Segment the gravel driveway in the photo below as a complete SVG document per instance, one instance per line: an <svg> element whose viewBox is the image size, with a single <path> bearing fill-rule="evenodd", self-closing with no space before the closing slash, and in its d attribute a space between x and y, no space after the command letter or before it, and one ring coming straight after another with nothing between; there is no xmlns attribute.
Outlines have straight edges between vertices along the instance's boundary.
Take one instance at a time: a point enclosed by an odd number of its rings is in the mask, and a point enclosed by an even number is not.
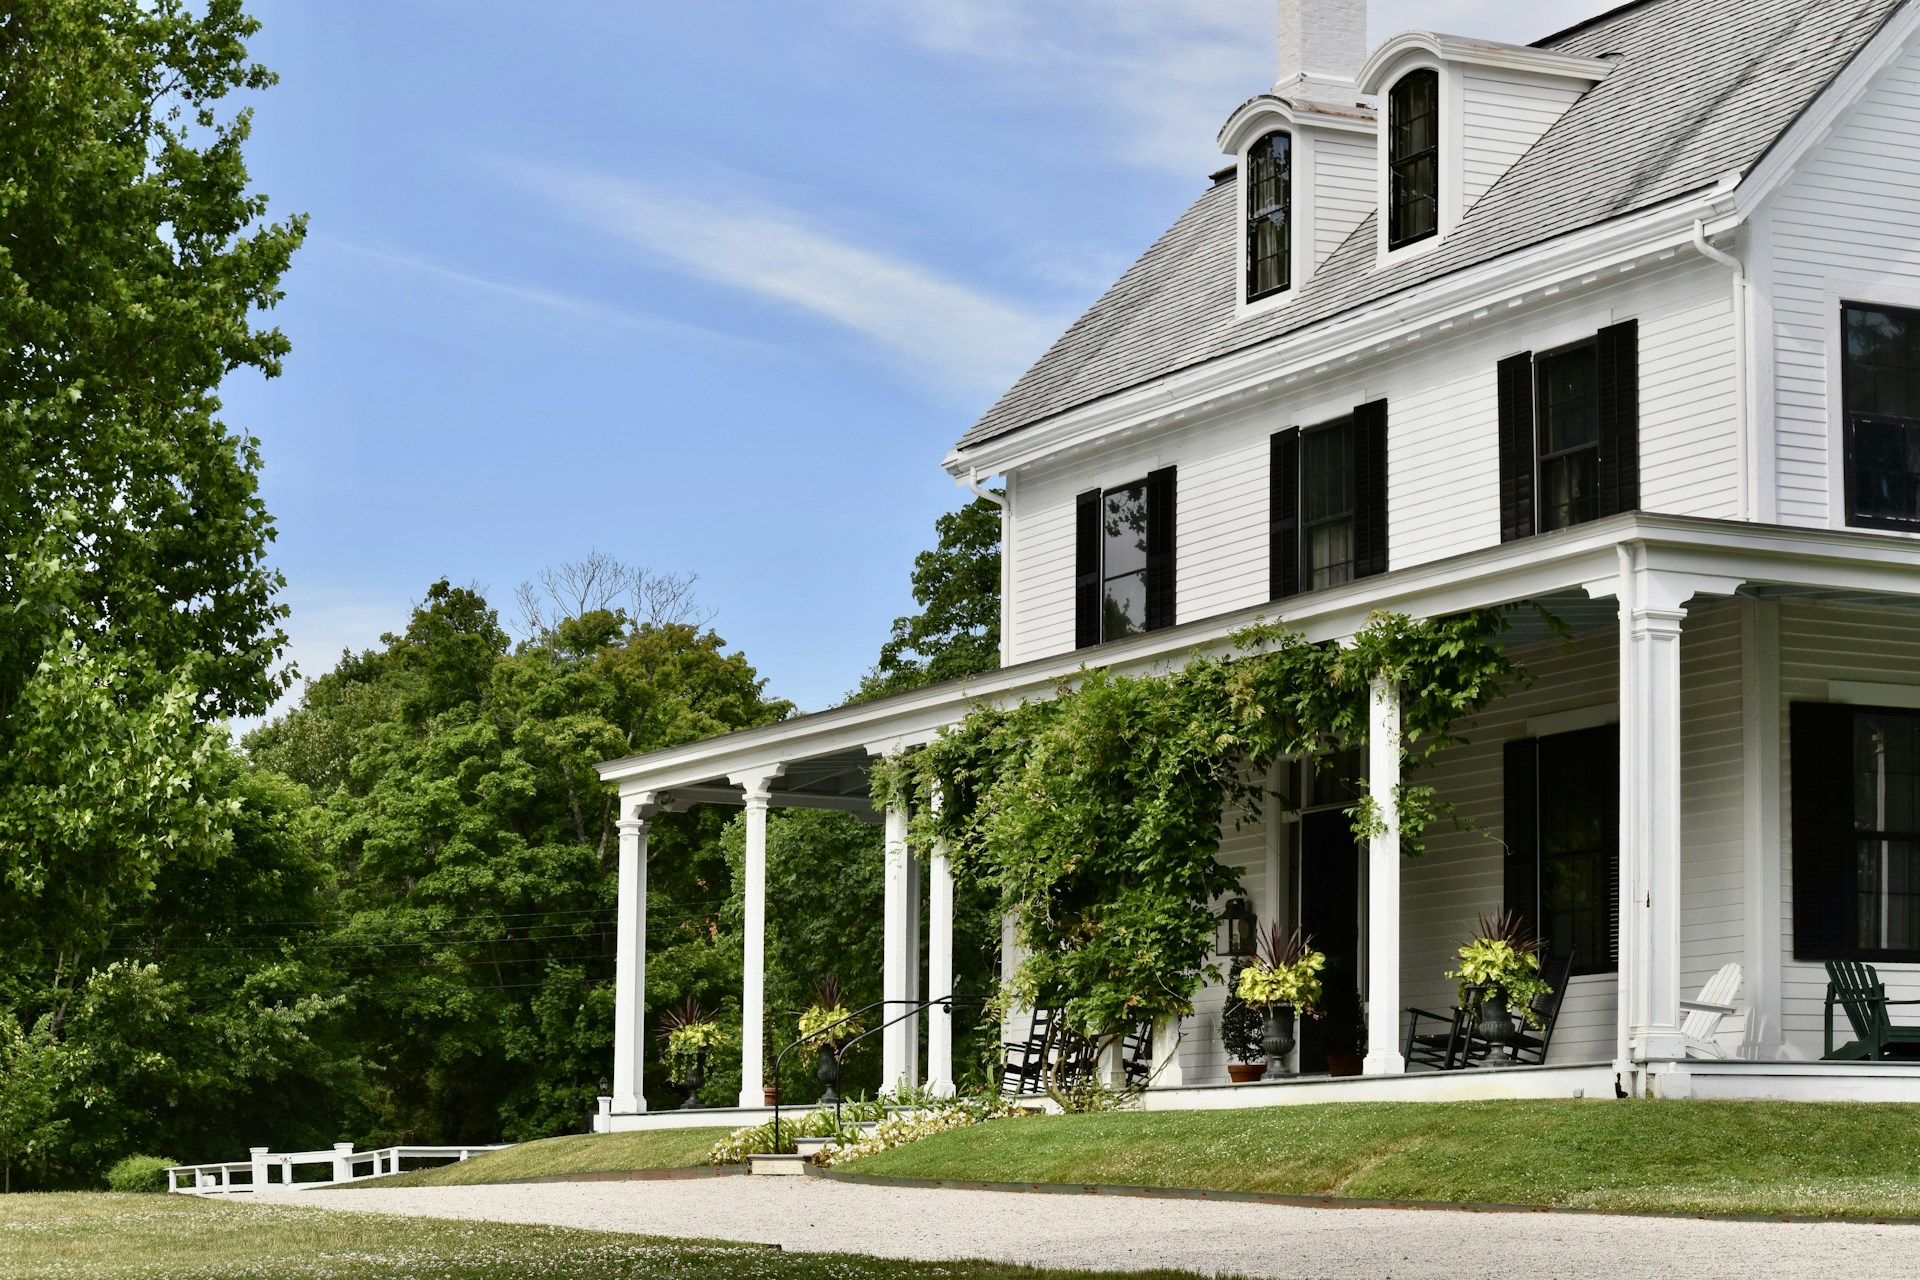
<svg viewBox="0 0 1920 1280"><path fill-rule="evenodd" d="M1148 1198L883 1187L805 1178L732 1177L687 1181L522 1184L447 1188L378 1188L266 1193L260 1199L341 1210L559 1225L612 1231L776 1243L793 1250L850 1252L925 1260L978 1258L1046 1265L1121 1270L1172 1266L1223 1275L1401 1280L1463 1276L1486 1280L1675 1275L1696 1278L1775 1276L1920 1277L1920 1228L1371 1209L1347 1210Z"/></svg>

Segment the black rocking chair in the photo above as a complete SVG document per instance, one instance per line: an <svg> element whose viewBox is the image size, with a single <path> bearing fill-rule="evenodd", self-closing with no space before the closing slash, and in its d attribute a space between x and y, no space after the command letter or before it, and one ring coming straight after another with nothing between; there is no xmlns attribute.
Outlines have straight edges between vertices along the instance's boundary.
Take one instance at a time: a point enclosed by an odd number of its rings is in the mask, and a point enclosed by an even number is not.
<svg viewBox="0 0 1920 1280"><path fill-rule="evenodd" d="M1544 976L1552 991L1533 1000L1530 1010L1541 1026L1536 1035L1523 1020L1517 1040L1511 1045L1496 1045L1477 1034L1476 1020L1470 1011L1456 1006L1445 1014L1409 1007L1409 1022L1402 1053L1408 1065L1442 1071L1487 1065L1543 1065L1575 960L1571 953L1549 961ZM1422 1021L1433 1025L1423 1033Z"/></svg>
<svg viewBox="0 0 1920 1280"><path fill-rule="evenodd" d="M1004 1094L1036 1094L1041 1092L1043 1071L1048 1040L1055 1012L1046 1006L1033 1009L1028 1038L1021 1042L1003 1044L1003 1068L1000 1091Z"/></svg>

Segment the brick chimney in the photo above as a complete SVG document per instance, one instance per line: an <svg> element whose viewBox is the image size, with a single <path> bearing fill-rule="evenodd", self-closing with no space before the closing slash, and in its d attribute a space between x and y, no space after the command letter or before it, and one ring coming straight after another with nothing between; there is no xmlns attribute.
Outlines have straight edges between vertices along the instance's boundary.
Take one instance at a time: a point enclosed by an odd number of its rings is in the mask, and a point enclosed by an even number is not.
<svg viewBox="0 0 1920 1280"><path fill-rule="evenodd" d="M1273 92L1283 97L1307 99L1351 106L1356 95L1352 82L1367 55L1367 0L1278 0L1279 76Z"/></svg>

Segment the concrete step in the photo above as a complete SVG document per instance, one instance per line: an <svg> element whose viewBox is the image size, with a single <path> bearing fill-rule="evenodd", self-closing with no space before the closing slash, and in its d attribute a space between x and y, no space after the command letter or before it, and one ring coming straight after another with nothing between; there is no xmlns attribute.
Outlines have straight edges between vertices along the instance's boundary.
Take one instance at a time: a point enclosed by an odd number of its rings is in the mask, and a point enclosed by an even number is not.
<svg viewBox="0 0 1920 1280"><path fill-rule="evenodd" d="M804 1176L810 1163L809 1157L803 1154L753 1154L748 1157L749 1172L754 1175L791 1176Z"/></svg>

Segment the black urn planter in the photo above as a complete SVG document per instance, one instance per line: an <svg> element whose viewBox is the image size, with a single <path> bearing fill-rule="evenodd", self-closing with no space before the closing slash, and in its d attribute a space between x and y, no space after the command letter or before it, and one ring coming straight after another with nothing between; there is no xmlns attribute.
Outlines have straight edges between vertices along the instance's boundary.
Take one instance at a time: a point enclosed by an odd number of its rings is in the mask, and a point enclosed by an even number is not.
<svg viewBox="0 0 1920 1280"><path fill-rule="evenodd" d="M838 1106L841 1101L838 1090L842 1072L842 1065L835 1046L824 1041L819 1048L816 1076L824 1087L819 1102L824 1105Z"/></svg>
<svg viewBox="0 0 1920 1280"><path fill-rule="evenodd" d="M1493 1044L1509 1047L1518 1040L1520 1033L1509 1011L1507 992L1498 984L1493 984L1480 996L1479 1013L1475 1034Z"/></svg>
<svg viewBox="0 0 1920 1280"><path fill-rule="evenodd" d="M1294 1047L1294 1009L1290 1004L1268 1005L1262 1040L1262 1046L1267 1064L1264 1078L1270 1080L1286 1078L1292 1074L1286 1068L1286 1058Z"/></svg>
<svg viewBox="0 0 1920 1280"><path fill-rule="evenodd" d="M700 1050L696 1055L694 1063L685 1082L687 1091L685 1099L681 1105L680 1110L693 1110L704 1109L699 1099L699 1091L704 1083L704 1066L706 1054L705 1050Z"/></svg>

